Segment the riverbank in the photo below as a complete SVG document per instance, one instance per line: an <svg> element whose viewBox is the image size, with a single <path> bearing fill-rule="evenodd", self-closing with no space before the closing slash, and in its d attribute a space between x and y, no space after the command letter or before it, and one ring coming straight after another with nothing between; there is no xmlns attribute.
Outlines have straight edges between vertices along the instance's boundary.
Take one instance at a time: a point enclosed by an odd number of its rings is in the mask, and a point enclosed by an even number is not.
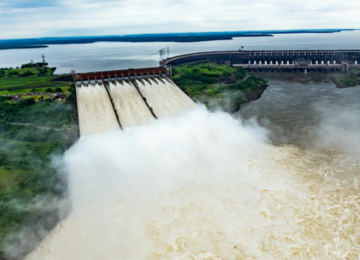
<svg viewBox="0 0 360 260"><path fill-rule="evenodd" d="M356 69L354 69L344 74L334 74L331 78L333 81L337 88L346 88L351 87L360 86L360 70Z"/></svg>
<svg viewBox="0 0 360 260"><path fill-rule="evenodd" d="M251 74L249 74L243 69L207 62L203 63L189 63L173 67L173 73L172 80L187 94L195 101L203 103L211 110L215 110L220 109L232 113L238 111L241 105L261 97L267 86L266 81Z"/></svg>

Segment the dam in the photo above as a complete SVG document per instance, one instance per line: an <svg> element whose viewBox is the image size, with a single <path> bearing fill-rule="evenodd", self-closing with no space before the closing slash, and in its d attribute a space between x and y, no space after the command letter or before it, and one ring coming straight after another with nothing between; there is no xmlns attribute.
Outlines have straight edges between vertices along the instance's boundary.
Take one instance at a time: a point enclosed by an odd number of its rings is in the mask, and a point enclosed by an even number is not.
<svg viewBox="0 0 360 260"><path fill-rule="evenodd" d="M141 125L148 124L153 120L160 118L175 117L179 115L182 111L195 105L195 104L166 74L165 67L159 68L150 68L95 72L75 74L74 77L76 89L76 95L78 110L80 134L82 136L104 133L111 130L125 129Z"/></svg>
<svg viewBox="0 0 360 260"><path fill-rule="evenodd" d="M271 50L245 51L241 49L237 51L225 51L203 52L193 53L176 56L162 60L159 64L167 67L167 73L171 76L172 70L172 66L190 62L209 61L226 64L230 64L234 66L240 67L250 72L333 72L347 72L352 68L360 68L360 49L348 50Z"/></svg>
<svg viewBox="0 0 360 260"><path fill-rule="evenodd" d="M315 72L326 73L347 72L354 68L360 69L360 49L348 50L291 50L259 51L245 51L241 49L237 51L222 51L191 53L160 60L160 67L82 73L74 75L81 136L104 133L110 130L124 129L146 124L158 118L175 117L181 114L184 109L189 108L195 104L171 79L173 66L185 63L207 61L239 67L249 72Z"/></svg>

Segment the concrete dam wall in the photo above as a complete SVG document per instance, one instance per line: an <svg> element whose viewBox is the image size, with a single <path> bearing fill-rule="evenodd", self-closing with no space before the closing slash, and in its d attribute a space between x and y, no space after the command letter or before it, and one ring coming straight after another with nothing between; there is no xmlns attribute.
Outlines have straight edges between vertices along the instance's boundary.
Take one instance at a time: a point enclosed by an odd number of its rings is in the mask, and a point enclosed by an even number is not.
<svg viewBox="0 0 360 260"><path fill-rule="evenodd" d="M80 131L81 136L104 133L111 130L125 129L142 125L148 124L153 120L160 118L173 117L180 115L182 111L195 105L195 104L179 87L166 76L164 68L147 68L145 69L136 69L76 74L75 79Z"/></svg>
<svg viewBox="0 0 360 260"><path fill-rule="evenodd" d="M242 50L236 51L225 51L203 52L186 54L173 57L161 61L161 65L166 67L169 75L171 75L172 67L180 64L192 62L207 61L230 64L240 67L250 72L295 72L299 71L324 72L346 72L353 68L360 68L360 49L354 50L278 50L256 51L246 51Z"/></svg>

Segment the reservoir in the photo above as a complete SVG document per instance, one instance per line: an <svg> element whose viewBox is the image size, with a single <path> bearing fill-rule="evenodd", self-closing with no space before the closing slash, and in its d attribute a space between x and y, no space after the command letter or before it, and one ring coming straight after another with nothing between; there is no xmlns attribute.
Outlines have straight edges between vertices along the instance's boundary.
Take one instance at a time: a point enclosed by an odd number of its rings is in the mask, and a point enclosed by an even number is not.
<svg viewBox="0 0 360 260"><path fill-rule="evenodd" d="M170 47L170 56L173 56L195 52L239 50L243 45L245 50L299 50L312 49L317 50L324 49L328 50L337 49L355 49L359 48L360 36L360 31L345 31L340 33L320 34L292 34L276 35L272 37L261 37L235 38L232 40L228 40L188 43L157 42L149 43L121 43L102 42L90 44L50 45L48 48L28 49L1 50L0 67L16 67L31 61L38 62L42 61L42 54L44 54L49 66L58 67L54 74L70 73L71 70L78 72L103 71L136 68L154 67L159 65L159 49Z"/></svg>

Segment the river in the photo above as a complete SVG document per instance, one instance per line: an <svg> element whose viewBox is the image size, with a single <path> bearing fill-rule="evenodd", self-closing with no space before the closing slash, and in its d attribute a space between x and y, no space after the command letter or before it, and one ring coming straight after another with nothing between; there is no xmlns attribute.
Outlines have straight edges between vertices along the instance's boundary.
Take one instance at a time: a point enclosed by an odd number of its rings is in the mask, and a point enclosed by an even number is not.
<svg viewBox="0 0 360 260"><path fill-rule="evenodd" d="M340 89L332 82L329 74L311 73L257 73L256 76L261 77L267 80L269 86L265 91L260 99L251 102L242 106L239 114L246 118L255 116L262 125L271 130L272 140L277 144L283 144L290 143L307 149L317 139L324 134L324 128L331 127L328 132L330 132L336 128L355 133L360 129L360 105L359 101L360 93L360 87ZM344 137L339 137L339 142L348 135L342 133Z"/></svg>

